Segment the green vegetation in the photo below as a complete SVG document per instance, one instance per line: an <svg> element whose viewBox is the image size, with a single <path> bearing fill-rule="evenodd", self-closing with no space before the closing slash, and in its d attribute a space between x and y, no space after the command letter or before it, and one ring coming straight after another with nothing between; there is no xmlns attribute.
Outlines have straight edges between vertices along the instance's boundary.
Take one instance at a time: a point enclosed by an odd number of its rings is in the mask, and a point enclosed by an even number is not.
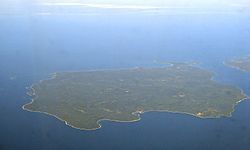
<svg viewBox="0 0 250 150"><path fill-rule="evenodd" d="M245 97L241 90L234 87L217 83L211 79L213 74L204 70L186 64L176 63L171 66L163 68L141 68L117 70L88 71L84 72L73 72L57 73L53 79L43 81L37 84L33 85L29 94L34 98L31 103L24 105L24 109L31 111L43 112L55 116L60 119L66 121L68 125L81 129L95 129L100 127L98 121L105 119L117 121L134 121L139 119L139 114L149 111L164 111L186 113L200 117L211 117L230 116L234 109L234 105Z"/></svg>
<svg viewBox="0 0 250 150"><path fill-rule="evenodd" d="M250 56L248 56L246 57L240 58L231 60L226 62L226 64L232 67L246 72L250 72Z"/></svg>

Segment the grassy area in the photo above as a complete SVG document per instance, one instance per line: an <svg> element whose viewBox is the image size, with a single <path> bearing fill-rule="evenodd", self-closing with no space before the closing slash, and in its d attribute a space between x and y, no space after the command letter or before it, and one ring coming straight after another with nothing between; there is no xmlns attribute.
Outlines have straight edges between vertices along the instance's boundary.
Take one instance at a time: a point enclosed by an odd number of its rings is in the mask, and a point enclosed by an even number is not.
<svg viewBox="0 0 250 150"><path fill-rule="evenodd" d="M33 97L34 99L33 103L28 104L23 107L26 109L32 111L46 112L66 121L71 126L82 129L92 129L99 128L98 120L106 119L120 121L132 121L140 119L138 113L150 111L166 111L188 113L200 117L211 117L230 116L234 106L237 102L245 97L238 88L226 85L222 85L211 80L213 74L207 71L185 64L177 63L170 67L160 68L142 68L118 70L87 71L83 72L73 72L57 73L55 78L41 82L32 86Z"/></svg>

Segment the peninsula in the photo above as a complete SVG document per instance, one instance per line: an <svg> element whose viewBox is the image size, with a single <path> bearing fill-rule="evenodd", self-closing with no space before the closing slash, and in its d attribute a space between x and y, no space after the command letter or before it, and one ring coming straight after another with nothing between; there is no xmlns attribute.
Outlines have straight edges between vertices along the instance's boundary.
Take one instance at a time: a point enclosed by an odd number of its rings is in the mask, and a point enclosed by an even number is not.
<svg viewBox="0 0 250 150"><path fill-rule="evenodd" d="M225 62L225 64L233 68L239 69L239 70L247 72L250 72L250 56L248 56L244 57L235 59Z"/></svg>
<svg viewBox="0 0 250 150"><path fill-rule="evenodd" d="M23 109L34 112L39 112L51 115L63 121L68 125L75 128L85 130L93 130L101 127L100 120L106 120L128 122L136 121L140 119L140 114L150 111L162 111L188 114L203 118L215 118L223 116L231 116L235 105L246 97L242 91L235 87L218 83L212 79L214 73L183 63L175 63L168 67L156 68L141 68L114 70L104 70L73 72L67 72L57 73L50 79L42 81L36 84L32 85L28 93L32 98L33 101L23 106Z"/></svg>

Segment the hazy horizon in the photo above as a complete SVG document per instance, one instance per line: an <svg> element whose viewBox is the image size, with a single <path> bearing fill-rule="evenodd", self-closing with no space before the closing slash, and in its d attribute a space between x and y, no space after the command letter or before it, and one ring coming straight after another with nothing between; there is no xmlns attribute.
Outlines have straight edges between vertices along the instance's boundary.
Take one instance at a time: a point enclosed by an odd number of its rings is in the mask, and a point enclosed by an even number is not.
<svg viewBox="0 0 250 150"><path fill-rule="evenodd" d="M244 0L237 0L239 1L231 0L212 0L208 1L194 0L176 0L178 1L170 0L160 0L156 1L152 0L129 0L125 1L117 0L73 0L38 0L34 1L30 0L14 0L10 1L0 1L0 14L13 14L17 15L34 14L67 14L71 13L76 14L82 13L86 14L86 9L88 13L91 9L112 10L124 10L128 12L132 10L132 11L136 11L140 10L158 12L163 10L168 11L186 12L184 13L193 12L202 13L206 12L211 13L235 13L250 12L250 1ZM101 14L102 12L98 12Z"/></svg>

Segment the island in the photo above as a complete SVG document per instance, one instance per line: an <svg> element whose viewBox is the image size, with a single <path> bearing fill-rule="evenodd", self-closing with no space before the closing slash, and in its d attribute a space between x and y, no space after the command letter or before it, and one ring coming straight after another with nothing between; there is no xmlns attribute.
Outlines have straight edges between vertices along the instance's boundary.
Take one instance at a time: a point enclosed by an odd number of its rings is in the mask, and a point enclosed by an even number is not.
<svg viewBox="0 0 250 150"><path fill-rule="evenodd" d="M250 72L250 56L245 56L247 57L243 57L230 60L225 62L226 65L239 70L246 72Z"/></svg>
<svg viewBox="0 0 250 150"><path fill-rule="evenodd" d="M201 118L216 118L224 116L229 117L234 110L234 107L237 103L246 98L246 95L239 89L233 86L220 84L213 80L213 73L191 65L183 63L174 63L170 66L155 68L141 68L139 67L130 69L108 70L98 70L75 72L67 72L55 73L51 79L43 80L38 83L32 85L29 89L28 94L33 98L31 102L23 106L23 109L33 112L39 112L51 115L63 121L68 125L75 128L83 130L93 130L101 128L100 121L105 120L124 122L131 122L140 120L140 114L151 111L159 111L189 114Z"/></svg>

